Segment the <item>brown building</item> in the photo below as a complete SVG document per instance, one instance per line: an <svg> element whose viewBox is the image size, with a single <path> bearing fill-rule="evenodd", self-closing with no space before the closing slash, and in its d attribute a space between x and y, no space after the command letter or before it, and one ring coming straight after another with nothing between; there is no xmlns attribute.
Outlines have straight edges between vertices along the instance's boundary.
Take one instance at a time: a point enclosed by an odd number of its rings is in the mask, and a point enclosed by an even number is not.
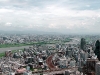
<svg viewBox="0 0 100 75"><path fill-rule="evenodd" d="M96 63L100 60L96 59L87 59L86 66L86 70L85 70L87 75L95 75L96 69L95 70Z"/></svg>

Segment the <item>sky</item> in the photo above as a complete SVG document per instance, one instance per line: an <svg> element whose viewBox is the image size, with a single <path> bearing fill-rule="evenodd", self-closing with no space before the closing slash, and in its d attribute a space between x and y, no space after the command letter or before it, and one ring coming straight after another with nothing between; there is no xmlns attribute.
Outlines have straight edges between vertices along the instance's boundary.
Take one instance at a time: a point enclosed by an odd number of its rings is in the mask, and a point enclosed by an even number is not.
<svg viewBox="0 0 100 75"><path fill-rule="evenodd" d="M9 31L7 30L16 31L38 31L51 32L66 33L76 33L81 34L88 33L99 34L100 32L100 0L0 0L0 30L2 30Z"/></svg>

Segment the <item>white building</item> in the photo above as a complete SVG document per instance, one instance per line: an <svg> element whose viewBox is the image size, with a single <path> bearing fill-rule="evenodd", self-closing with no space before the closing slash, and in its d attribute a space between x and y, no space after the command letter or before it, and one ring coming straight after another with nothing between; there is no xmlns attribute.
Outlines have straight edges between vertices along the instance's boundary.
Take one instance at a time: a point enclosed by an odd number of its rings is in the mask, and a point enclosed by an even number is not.
<svg viewBox="0 0 100 75"><path fill-rule="evenodd" d="M70 64L71 67L75 67L76 65L76 61L75 60L71 60L70 63Z"/></svg>
<svg viewBox="0 0 100 75"><path fill-rule="evenodd" d="M68 62L67 61L65 56L61 58L59 58L59 62L60 66L66 67Z"/></svg>

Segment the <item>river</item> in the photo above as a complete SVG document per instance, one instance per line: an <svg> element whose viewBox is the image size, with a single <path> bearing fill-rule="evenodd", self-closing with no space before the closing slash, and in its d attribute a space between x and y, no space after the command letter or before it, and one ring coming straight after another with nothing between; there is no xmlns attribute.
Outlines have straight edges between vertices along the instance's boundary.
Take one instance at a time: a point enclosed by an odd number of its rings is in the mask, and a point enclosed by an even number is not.
<svg viewBox="0 0 100 75"><path fill-rule="evenodd" d="M8 50L17 50L27 48L31 47L29 46L22 46L20 47L10 47L4 48L0 48L0 53L4 52Z"/></svg>
<svg viewBox="0 0 100 75"><path fill-rule="evenodd" d="M10 47L4 48L0 48L0 53L4 52L8 50L17 50L27 48L31 47L29 46L22 46L20 47ZM80 42L77 41L76 43L76 40L74 40L70 42L66 42L65 44L75 44ZM56 45L54 44L45 44L48 45Z"/></svg>

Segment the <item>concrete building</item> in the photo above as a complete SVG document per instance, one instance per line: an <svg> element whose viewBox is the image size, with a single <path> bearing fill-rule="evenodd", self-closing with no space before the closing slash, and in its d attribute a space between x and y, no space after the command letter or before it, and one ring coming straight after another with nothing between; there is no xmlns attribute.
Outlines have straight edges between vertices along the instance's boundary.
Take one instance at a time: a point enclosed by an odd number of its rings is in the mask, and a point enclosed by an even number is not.
<svg viewBox="0 0 100 75"><path fill-rule="evenodd" d="M100 75L100 62L99 62L97 63L96 64L96 68L95 66L96 70L95 75Z"/></svg>
<svg viewBox="0 0 100 75"><path fill-rule="evenodd" d="M86 70L87 68L86 73L86 74L91 75L95 74L96 70L95 68L96 64L98 61L98 59L87 59L86 68L87 66Z"/></svg>

